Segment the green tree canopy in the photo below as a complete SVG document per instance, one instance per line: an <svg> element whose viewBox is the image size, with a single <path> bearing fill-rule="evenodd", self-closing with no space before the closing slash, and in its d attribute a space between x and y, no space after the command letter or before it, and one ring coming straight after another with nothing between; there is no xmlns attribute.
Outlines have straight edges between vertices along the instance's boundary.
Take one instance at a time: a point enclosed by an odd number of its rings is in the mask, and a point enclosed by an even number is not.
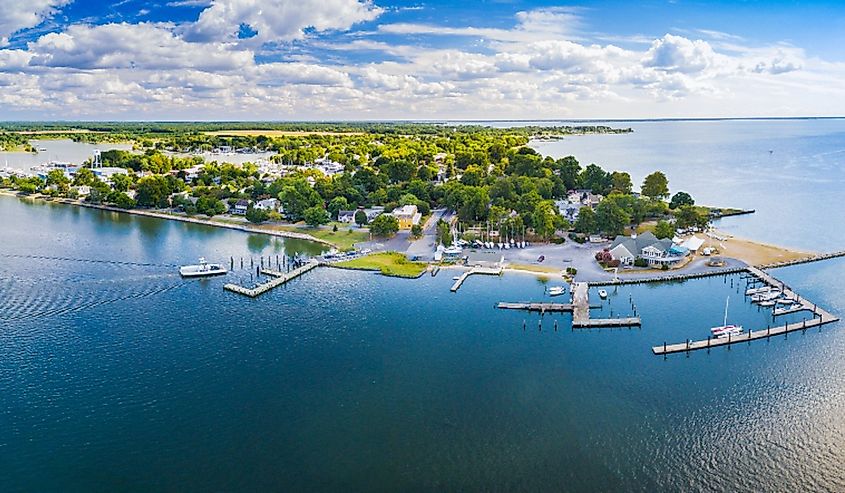
<svg viewBox="0 0 845 493"><path fill-rule="evenodd" d="M674 237L675 233L675 225L669 221L659 220L656 225L654 231L655 236L659 239L670 239Z"/></svg>
<svg viewBox="0 0 845 493"><path fill-rule="evenodd" d="M582 234L591 234L597 231L596 215L592 208L588 207L582 207L580 210L574 226L575 231Z"/></svg>
<svg viewBox="0 0 845 493"><path fill-rule="evenodd" d="M668 180L664 173L657 171L647 176L644 180L642 187L642 195L655 200L664 199L669 196Z"/></svg>
<svg viewBox="0 0 845 493"><path fill-rule="evenodd" d="M314 227L328 223L330 219L329 214L321 205L316 205L311 207L310 207L304 211L303 216L304 221L310 226Z"/></svg>
<svg viewBox="0 0 845 493"><path fill-rule="evenodd" d="M682 206L694 206L695 202L691 195L682 191L680 191L672 196L669 206L670 209L676 209Z"/></svg>
<svg viewBox="0 0 845 493"><path fill-rule="evenodd" d="M373 220L370 226L370 230L376 237L389 237L394 235L399 229L398 221L395 216L388 214L381 214Z"/></svg>
<svg viewBox="0 0 845 493"><path fill-rule="evenodd" d="M630 224L630 215L613 200L603 200L598 206L596 210L596 224L598 229L606 235L611 236L622 234L626 225Z"/></svg>

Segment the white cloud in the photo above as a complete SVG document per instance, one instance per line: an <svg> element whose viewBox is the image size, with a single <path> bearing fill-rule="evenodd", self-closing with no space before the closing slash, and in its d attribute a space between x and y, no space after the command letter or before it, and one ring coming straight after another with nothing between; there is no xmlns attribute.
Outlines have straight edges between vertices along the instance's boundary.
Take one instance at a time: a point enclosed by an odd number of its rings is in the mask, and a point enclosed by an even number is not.
<svg viewBox="0 0 845 493"><path fill-rule="evenodd" d="M654 41L645 56L644 65L669 72L693 73L705 71L715 64L717 57L711 46L707 42L700 40L692 40L679 36L667 34L662 38Z"/></svg>
<svg viewBox="0 0 845 493"><path fill-rule="evenodd" d="M196 68L208 70L235 70L251 64L253 57L251 52L234 49L224 44L207 44L189 43L177 37L165 26L149 23L131 24L122 23L93 26L83 25L71 25L65 32L47 34L28 44L28 51L33 54L30 64L38 66L84 69L157 69Z"/></svg>
<svg viewBox="0 0 845 493"><path fill-rule="evenodd" d="M54 15L62 7L72 0L0 0L0 47L5 46L8 42L10 36L24 29L35 27Z"/></svg>
<svg viewBox="0 0 845 493"><path fill-rule="evenodd" d="M313 29L319 32L348 29L358 23L376 19L384 10L374 5L371 0L267 0L259 3L254 0L213 0L210 6L202 11L196 23L190 25L186 30L186 38L193 41L236 41L240 25L245 25L257 32L252 42L290 41L304 38L306 29Z"/></svg>

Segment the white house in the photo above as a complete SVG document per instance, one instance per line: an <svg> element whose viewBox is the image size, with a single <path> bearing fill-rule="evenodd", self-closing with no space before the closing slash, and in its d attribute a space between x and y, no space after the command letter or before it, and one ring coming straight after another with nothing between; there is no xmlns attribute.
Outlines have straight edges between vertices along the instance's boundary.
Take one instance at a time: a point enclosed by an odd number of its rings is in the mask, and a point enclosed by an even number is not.
<svg viewBox="0 0 845 493"><path fill-rule="evenodd" d="M231 213L237 215L245 215L249 207L249 203L246 199L241 199L234 204L231 209Z"/></svg>
<svg viewBox="0 0 845 493"><path fill-rule="evenodd" d="M269 198L258 201L254 204L254 208L267 211L278 211L280 203L278 199L274 198Z"/></svg>
<svg viewBox="0 0 845 493"><path fill-rule="evenodd" d="M668 239L658 240L651 231L633 237L617 236L609 249L613 258L624 265L632 265L637 258L641 258L647 261L649 265L654 266L673 265L681 261L689 253L688 249L681 246L674 245L672 241Z"/></svg>
<svg viewBox="0 0 845 493"><path fill-rule="evenodd" d="M338 221L344 223L350 224L355 222L355 217L357 210L340 210L338 213Z"/></svg>

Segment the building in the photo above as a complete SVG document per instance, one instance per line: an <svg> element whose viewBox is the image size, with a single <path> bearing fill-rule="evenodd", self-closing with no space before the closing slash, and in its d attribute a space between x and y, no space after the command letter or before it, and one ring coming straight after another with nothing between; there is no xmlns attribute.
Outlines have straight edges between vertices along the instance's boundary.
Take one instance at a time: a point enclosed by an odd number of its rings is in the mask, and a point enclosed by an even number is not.
<svg viewBox="0 0 845 493"><path fill-rule="evenodd" d="M109 184L112 182L112 177L116 175L128 175L128 170L124 168L114 167L100 167L98 168L93 168L92 171L94 175L102 181Z"/></svg>
<svg viewBox="0 0 845 493"><path fill-rule="evenodd" d="M372 222L375 218L384 213L384 207L380 206L375 206L371 208L363 209L367 216L367 223Z"/></svg>
<svg viewBox="0 0 845 493"><path fill-rule="evenodd" d="M570 190L567 195L567 201L571 204L578 204L595 208L600 203L603 198L603 196L599 194L595 194L589 189L578 189L574 190Z"/></svg>
<svg viewBox="0 0 845 493"><path fill-rule="evenodd" d="M355 222L355 216L358 210L340 210L338 213L338 220L339 222L351 224Z"/></svg>
<svg viewBox="0 0 845 493"><path fill-rule="evenodd" d="M419 213L416 205L407 205L393 210L392 214L397 218L400 229L409 229L413 226L419 224L421 217L421 213Z"/></svg>
<svg viewBox="0 0 845 493"><path fill-rule="evenodd" d="M237 215L245 215L249 207L249 202L244 199L240 199L233 205L231 209L231 213Z"/></svg>
<svg viewBox="0 0 845 493"><path fill-rule="evenodd" d="M269 198L263 200L257 201L253 208L268 211L279 211L279 200L275 198Z"/></svg>
<svg viewBox="0 0 845 493"><path fill-rule="evenodd" d="M637 257L645 260L650 266L659 267L665 265L672 266L684 259L689 252L686 248L676 245L669 239L658 240L651 231L642 234L629 237L620 235L614 240L609 249L610 254L623 265L633 265Z"/></svg>

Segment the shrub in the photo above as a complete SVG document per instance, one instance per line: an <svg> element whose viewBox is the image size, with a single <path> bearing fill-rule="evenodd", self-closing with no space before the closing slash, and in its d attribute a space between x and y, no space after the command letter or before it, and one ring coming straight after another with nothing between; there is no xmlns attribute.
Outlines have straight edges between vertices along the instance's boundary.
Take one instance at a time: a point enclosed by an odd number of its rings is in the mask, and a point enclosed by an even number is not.
<svg viewBox="0 0 845 493"><path fill-rule="evenodd" d="M634 266L639 267L646 267L648 266L648 262L644 259L640 257L637 257L634 262Z"/></svg>

